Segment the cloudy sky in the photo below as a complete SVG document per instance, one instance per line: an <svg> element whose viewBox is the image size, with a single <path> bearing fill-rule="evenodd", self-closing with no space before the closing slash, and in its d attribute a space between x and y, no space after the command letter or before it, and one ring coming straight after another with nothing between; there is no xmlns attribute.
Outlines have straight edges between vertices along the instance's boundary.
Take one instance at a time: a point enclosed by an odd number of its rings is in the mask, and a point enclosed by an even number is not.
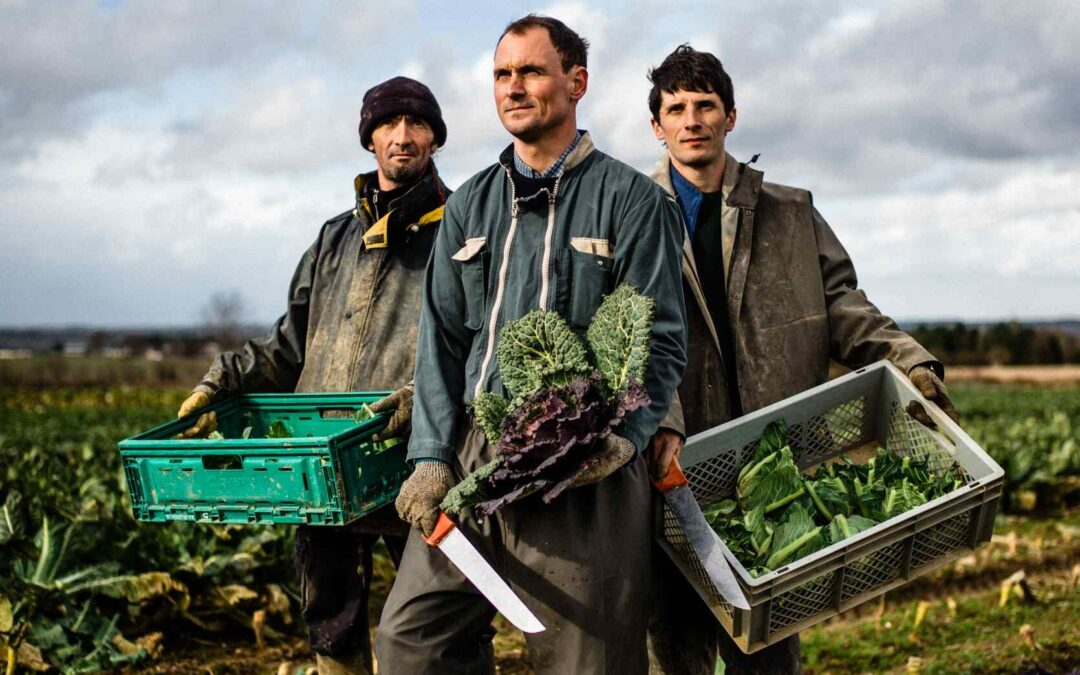
<svg viewBox="0 0 1080 675"><path fill-rule="evenodd" d="M491 99L491 54L502 25L531 10L558 16L590 40L590 87L579 114L600 148L645 171L661 149L648 127L646 70L682 41L718 54L734 79L739 118L728 148L743 160L756 153L767 180L807 187L853 257L863 286L883 310L899 318L1022 318L1080 316L1080 2L798 1L565 3L549 5L411 2L44 2L0 0L0 326L83 324L116 326L191 324L215 291L240 291L251 322L269 322L281 312L293 268L323 221L351 207L353 175L375 166L355 136L361 98L367 87L402 72L427 82L442 104L450 136L437 162L451 187L491 162L509 138L499 125Z"/></svg>

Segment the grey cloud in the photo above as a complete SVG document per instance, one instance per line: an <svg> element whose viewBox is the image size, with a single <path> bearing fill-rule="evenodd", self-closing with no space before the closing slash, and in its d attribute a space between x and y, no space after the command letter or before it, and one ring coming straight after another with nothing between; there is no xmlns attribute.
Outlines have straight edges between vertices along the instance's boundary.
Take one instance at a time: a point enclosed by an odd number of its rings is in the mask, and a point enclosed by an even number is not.
<svg viewBox="0 0 1080 675"><path fill-rule="evenodd" d="M271 64L284 60L317 69L329 62L333 67L372 58L372 49L391 37L385 29L392 22L416 22L412 2L395 3L393 18L382 3L372 0L363 2L277 3L269 12L266 5L252 0L211 4L194 2L128 3L106 7L94 2L64 3L11 3L0 6L0 110L6 121L0 136L0 155L18 156L32 151L40 139L77 133L93 115L95 97L128 92L159 98L168 79L187 74L204 75L237 66L249 71L256 64L255 76Z"/></svg>
<svg viewBox="0 0 1080 675"><path fill-rule="evenodd" d="M844 174L842 180L851 190L889 190L901 173L929 172L940 158L1004 161L1036 156L1070 156L1080 137L1080 120L1074 113L1080 100L1080 59L1062 46L1080 27L1080 5L1042 3L907 2L888 7L875 14L866 14L850 31L829 34L827 21L815 32L789 31L787 47L770 54L754 50L748 59L740 59L738 43L723 58L738 65L732 68L742 118L731 143L778 158L800 157ZM895 162L878 151L885 146L898 150ZM863 5L850 5L848 12L864 12Z"/></svg>

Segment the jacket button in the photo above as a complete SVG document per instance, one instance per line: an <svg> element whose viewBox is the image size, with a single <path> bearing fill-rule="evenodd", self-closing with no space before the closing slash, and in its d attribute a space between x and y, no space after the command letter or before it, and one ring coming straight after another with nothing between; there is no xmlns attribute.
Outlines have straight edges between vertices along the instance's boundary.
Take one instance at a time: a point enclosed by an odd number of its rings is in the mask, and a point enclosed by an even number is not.
<svg viewBox="0 0 1080 675"><path fill-rule="evenodd" d="M350 310L345 313L345 318L347 319L351 319L353 315L353 312Z"/></svg>
<svg viewBox="0 0 1080 675"><path fill-rule="evenodd" d="M749 216L752 215L753 211L754 210L747 208L749 209L745 209L745 215Z"/></svg>

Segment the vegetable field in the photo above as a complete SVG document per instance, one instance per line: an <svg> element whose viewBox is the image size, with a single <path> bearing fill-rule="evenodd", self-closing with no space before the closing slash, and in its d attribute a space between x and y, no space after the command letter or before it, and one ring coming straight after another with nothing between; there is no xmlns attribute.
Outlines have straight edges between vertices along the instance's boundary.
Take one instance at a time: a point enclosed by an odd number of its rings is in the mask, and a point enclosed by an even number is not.
<svg viewBox="0 0 1080 675"><path fill-rule="evenodd" d="M17 660L19 671L90 672L120 668L133 672L277 672L279 662L303 663L305 658L291 558L291 529L139 524L131 520L115 442L175 415L184 391L134 388L42 389L2 388L0 400L0 661ZM1080 667L1080 479L1080 386L1046 389L993 385L967 385L953 388L964 428L1007 469L1006 502L992 545L885 598L884 604L871 603L803 634L804 661L809 672L1067 672ZM502 672L528 672L520 637L506 629L496 642ZM392 566L382 557L377 595L385 595Z"/></svg>

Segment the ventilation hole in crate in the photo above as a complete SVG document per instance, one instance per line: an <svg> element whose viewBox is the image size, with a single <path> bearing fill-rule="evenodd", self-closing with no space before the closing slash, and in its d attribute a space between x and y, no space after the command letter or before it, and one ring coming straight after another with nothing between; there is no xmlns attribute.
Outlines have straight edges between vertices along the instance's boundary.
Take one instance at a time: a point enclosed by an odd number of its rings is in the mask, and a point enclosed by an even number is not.
<svg viewBox="0 0 1080 675"><path fill-rule="evenodd" d="M916 534L913 546L912 557L912 567L917 568L959 549L967 548L971 513L973 513L969 510L952 517L934 526Z"/></svg>
<svg viewBox="0 0 1080 675"><path fill-rule="evenodd" d="M832 603L832 589L835 575L833 571L815 578L796 588L780 595L772 601L769 624L769 633L778 631L828 608Z"/></svg>
<svg viewBox="0 0 1080 675"><path fill-rule="evenodd" d="M863 557L851 563L846 567L842 591L842 600L846 600L879 587L897 578L900 574L903 555L903 541L900 541Z"/></svg>
<svg viewBox="0 0 1080 675"><path fill-rule="evenodd" d="M207 470L241 470L243 467L243 461L242 457L236 456L229 456L202 456L202 462L203 468ZM191 468L187 468L183 471L191 471Z"/></svg>
<svg viewBox="0 0 1080 675"><path fill-rule="evenodd" d="M732 494L739 468L736 464L737 453L725 452L712 458L705 460L686 468L685 473L696 500L703 506L712 504Z"/></svg>
<svg viewBox="0 0 1080 675"><path fill-rule="evenodd" d="M972 479L954 460L953 456L940 445L940 441L924 426L909 415L895 400L891 405L889 431L884 446L892 452L899 455L928 460L930 469L936 475L948 470L966 484Z"/></svg>
<svg viewBox="0 0 1080 675"><path fill-rule="evenodd" d="M704 596L709 598L709 604L714 607L718 606L723 613L730 617L733 613L733 607L722 598L700 561L699 557L680 526L676 517L670 509L664 506L663 510L664 518L663 526L665 539L680 558L690 568L692 577L688 580L700 591L704 591Z"/></svg>
<svg viewBox="0 0 1080 675"><path fill-rule="evenodd" d="M140 476L137 467L133 464L125 465L125 473L127 478L130 498L133 506L142 505L145 500Z"/></svg>

